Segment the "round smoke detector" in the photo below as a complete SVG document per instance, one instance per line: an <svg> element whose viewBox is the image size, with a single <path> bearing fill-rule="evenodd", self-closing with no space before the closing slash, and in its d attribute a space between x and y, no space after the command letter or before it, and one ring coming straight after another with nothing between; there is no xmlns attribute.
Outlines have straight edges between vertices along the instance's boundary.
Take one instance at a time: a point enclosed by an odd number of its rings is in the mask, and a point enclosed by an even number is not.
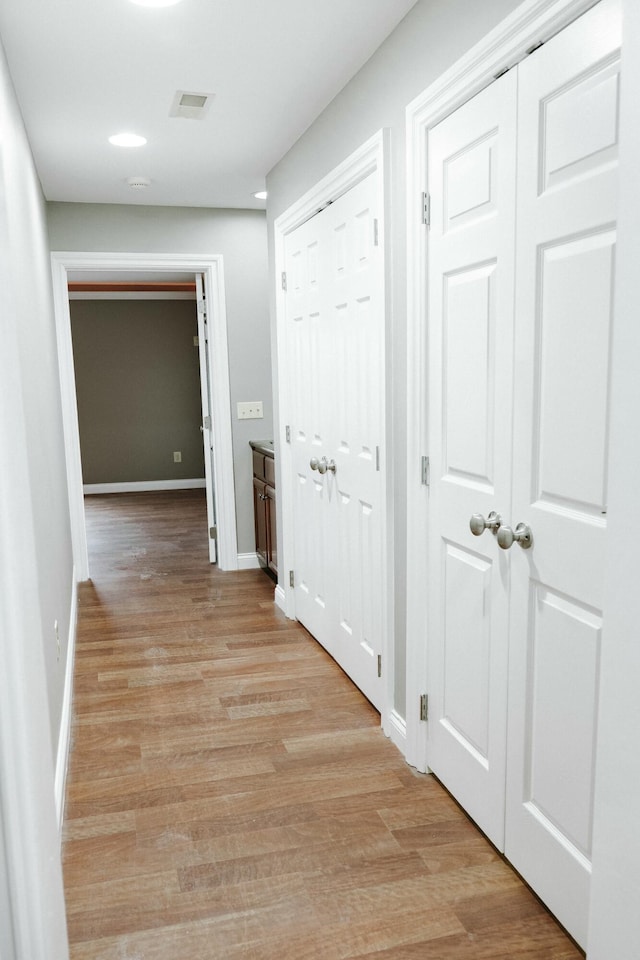
<svg viewBox="0 0 640 960"><path fill-rule="evenodd" d="M127 179L127 183L131 188L136 189L143 189L151 185L151 181L148 177L140 176L133 176L128 178Z"/></svg>

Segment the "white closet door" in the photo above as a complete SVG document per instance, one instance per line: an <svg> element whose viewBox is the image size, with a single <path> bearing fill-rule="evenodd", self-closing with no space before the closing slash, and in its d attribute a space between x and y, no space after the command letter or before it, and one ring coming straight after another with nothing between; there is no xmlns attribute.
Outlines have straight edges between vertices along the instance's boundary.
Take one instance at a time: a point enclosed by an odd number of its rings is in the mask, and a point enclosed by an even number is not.
<svg viewBox="0 0 640 960"><path fill-rule="evenodd" d="M383 517L381 455L384 451L384 290L381 248L376 243L377 174L370 175L289 236L287 243L287 312L289 369L292 380L292 457L294 464L294 526L296 615L324 646L377 708L382 706L382 682L378 674L378 659L382 644L383 546L381 534ZM320 469L311 468L312 459L320 462ZM330 465L325 473L323 459Z"/></svg>
<svg viewBox="0 0 640 960"><path fill-rule="evenodd" d="M209 325L204 290L203 274L195 274L197 314L201 396L202 424L207 514L207 519L209 534L209 556L211 564L217 561L217 540L211 533L217 529L217 517L214 478L215 478L213 443L213 433L214 429L211 396L211 375L209 333Z"/></svg>
<svg viewBox="0 0 640 960"><path fill-rule="evenodd" d="M495 530L472 536L469 517L496 511L504 518L509 517L511 485L511 423L515 166L516 75L511 71L429 132L429 182L432 204L429 244L429 447L431 458L429 577L429 717L428 764L497 846L503 848L507 698L509 558L497 548Z"/></svg>
<svg viewBox="0 0 640 960"><path fill-rule="evenodd" d="M530 550L515 544L509 550L512 576L506 855L579 942L585 944L589 893L598 680L602 619L603 566L606 530L610 344L614 277L618 126L620 15L617 0L605 0L544 46L519 66L517 250L514 391L514 469L512 523L527 522L534 536Z"/></svg>
<svg viewBox="0 0 640 960"><path fill-rule="evenodd" d="M328 353L330 341L330 316L326 306L326 283L327 235L318 216L308 221L286 238L286 266L287 284L286 307L287 342L287 373L294 402L291 419L291 442L292 446L296 616L314 636L328 638L324 644L331 653L331 624L334 620L331 559L332 549L327 506L328 487L319 473L310 470L310 458L320 457L329 444L328 433L332 417L333 393L328 387L330 360Z"/></svg>

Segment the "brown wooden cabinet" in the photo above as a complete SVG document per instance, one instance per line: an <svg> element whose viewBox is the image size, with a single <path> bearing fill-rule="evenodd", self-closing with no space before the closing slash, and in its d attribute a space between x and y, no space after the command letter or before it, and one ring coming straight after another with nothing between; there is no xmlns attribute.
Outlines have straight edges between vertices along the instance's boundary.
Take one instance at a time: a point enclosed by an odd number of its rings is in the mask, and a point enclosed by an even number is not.
<svg viewBox="0 0 640 960"><path fill-rule="evenodd" d="M275 472L274 455L270 444L252 440L254 518L256 553L263 569L277 580L276 500L275 495Z"/></svg>

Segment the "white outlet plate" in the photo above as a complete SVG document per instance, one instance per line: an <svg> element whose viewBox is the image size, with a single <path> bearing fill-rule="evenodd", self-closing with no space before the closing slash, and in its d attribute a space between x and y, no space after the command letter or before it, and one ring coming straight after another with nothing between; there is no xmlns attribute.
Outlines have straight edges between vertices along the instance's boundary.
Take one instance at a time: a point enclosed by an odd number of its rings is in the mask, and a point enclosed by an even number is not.
<svg viewBox="0 0 640 960"><path fill-rule="evenodd" d="M173 459L174 463L180 463L182 462L182 458L181 451L174 451L173 455Z"/></svg>
<svg viewBox="0 0 640 960"><path fill-rule="evenodd" d="M237 402L237 416L239 420L244 419L258 419L263 418L263 406L262 401L249 401L245 402Z"/></svg>

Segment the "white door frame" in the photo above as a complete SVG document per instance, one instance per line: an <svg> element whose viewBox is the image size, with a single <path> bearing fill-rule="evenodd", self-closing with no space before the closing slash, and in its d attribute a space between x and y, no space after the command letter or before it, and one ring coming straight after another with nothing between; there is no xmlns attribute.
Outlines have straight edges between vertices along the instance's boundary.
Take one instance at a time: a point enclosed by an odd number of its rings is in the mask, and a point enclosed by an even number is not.
<svg viewBox="0 0 640 960"><path fill-rule="evenodd" d="M427 768L427 724L420 721L420 697L428 692L427 661L427 626L428 600L424 586L429 582L425 544L428 534L428 487L421 483L421 457L430 455L427 412L428 392L423 375L427 354L427 285L428 231L424 224L422 194L430 190L426 181L428 131L494 80L497 75L519 62L533 46L550 38L595 4L596 0L526 0L519 7L411 103L406 110L407 147L407 275L408 359L407 382L408 401L407 448L407 515L411 520L407 530L407 761L424 772Z"/></svg>
<svg viewBox="0 0 640 960"><path fill-rule="evenodd" d="M75 569L78 580L87 580L89 575L78 420L68 290L68 271L82 271L157 272L182 271L202 274L210 321L209 357L212 374L211 392L214 429L215 485L218 511L218 564L221 570L238 570L238 564L231 422L231 415L223 259L221 255L203 256L185 255L54 251L51 256L54 301L71 529Z"/></svg>
<svg viewBox="0 0 640 960"><path fill-rule="evenodd" d="M285 242L288 235L330 202L336 199L373 172L377 173L378 212L380 244L384 255L386 235L385 199L388 194L387 183L388 131L380 130L286 210L274 223L277 361L278 365L278 398L277 451L280 472L277 489L282 527L282 541L279 545L279 582L276 592L276 600L288 616L295 619L295 595L289 581L289 571L294 569L293 502L291 448L287 441L287 426L291 421L292 400L287 376L286 341L286 304L282 281L285 265ZM385 422L382 456L382 501L385 505L381 518L381 536L385 549L383 597L383 640L382 661L386 666L382 726L389 736L395 732L391 717L394 694L394 663L392 575L393 567L391 532L392 458L389 454L390 419L389 390L389 330L385 334L385 377L384 400ZM385 260L384 294L385 314L389 315L388 307L389 285L387 281L388 266Z"/></svg>

